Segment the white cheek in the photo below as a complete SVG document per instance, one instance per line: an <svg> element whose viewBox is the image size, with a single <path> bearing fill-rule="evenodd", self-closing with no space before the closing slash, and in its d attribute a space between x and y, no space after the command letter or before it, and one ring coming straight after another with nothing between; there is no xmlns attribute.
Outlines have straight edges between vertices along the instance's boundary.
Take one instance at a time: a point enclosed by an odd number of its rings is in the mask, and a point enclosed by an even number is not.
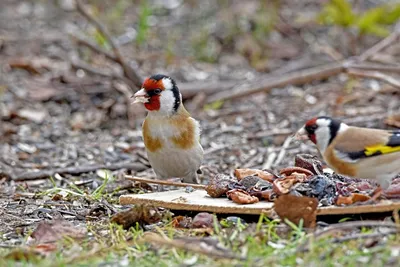
<svg viewBox="0 0 400 267"><path fill-rule="evenodd" d="M316 139L318 148L322 154L323 153L324 153L329 143L330 135L330 131L329 127L323 126L321 127L320 125L316 131Z"/></svg>
<svg viewBox="0 0 400 267"><path fill-rule="evenodd" d="M173 86L171 79L167 78L163 78L162 80L164 88L166 89L164 90L172 90Z"/></svg>
<svg viewBox="0 0 400 267"><path fill-rule="evenodd" d="M161 93L160 98L160 107L159 112L165 116L165 115L169 115L173 112L173 108L175 103L175 98L172 91L170 90L165 90Z"/></svg>

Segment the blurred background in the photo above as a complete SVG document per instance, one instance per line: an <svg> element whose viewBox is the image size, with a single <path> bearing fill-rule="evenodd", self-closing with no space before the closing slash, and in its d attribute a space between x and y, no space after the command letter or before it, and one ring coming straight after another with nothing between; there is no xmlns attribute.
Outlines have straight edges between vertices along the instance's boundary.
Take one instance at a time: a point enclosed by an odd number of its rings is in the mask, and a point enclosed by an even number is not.
<svg viewBox="0 0 400 267"><path fill-rule="evenodd" d="M79 7L74 0L32 1L1 0L0 7L0 176L24 179L32 179L67 170L65 177L77 180L92 180L94 189L102 182L95 182L102 175L93 171L106 168L112 170L117 180L126 172L149 177L153 175L147 162L141 135L141 124L145 115L144 107L131 104L131 96L138 88L141 78L157 73L164 73L174 78L182 92L186 107L202 126L202 144L205 149L203 180L218 172L230 173L237 167L270 168L274 169L293 164L294 155L301 152L317 153L313 146L284 141L311 116L328 115L340 118L353 125L393 129L400 126L399 72L400 44L395 26L400 16L400 1L307 0L243 1L143 0L81 1ZM358 63L351 72L334 69L329 73L317 74L329 64L353 59ZM382 40L388 41L387 48L362 54ZM300 72L312 68L312 75ZM282 78L277 86L270 85ZM297 76L295 84L289 79ZM285 152L280 157L283 145Z"/></svg>

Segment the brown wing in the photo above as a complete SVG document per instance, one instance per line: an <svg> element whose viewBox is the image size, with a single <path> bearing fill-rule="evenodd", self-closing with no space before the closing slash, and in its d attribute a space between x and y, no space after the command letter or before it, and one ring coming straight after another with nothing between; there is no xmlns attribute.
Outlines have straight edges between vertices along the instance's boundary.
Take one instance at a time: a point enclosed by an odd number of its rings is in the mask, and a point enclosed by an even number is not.
<svg viewBox="0 0 400 267"><path fill-rule="evenodd" d="M399 146L390 143L396 143L398 133L386 131L385 130L361 128L355 127L350 127L345 132L338 136L331 145L331 147L336 156L342 160L349 162L354 162L362 158L370 157L393 152L399 151Z"/></svg>
<svg viewBox="0 0 400 267"><path fill-rule="evenodd" d="M345 153L359 151L363 151L366 147L378 145L386 145L389 141L389 139L392 133L388 131L377 129L373 129L354 127L349 127L346 131L335 138L331 145L333 145L333 148L340 151Z"/></svg>

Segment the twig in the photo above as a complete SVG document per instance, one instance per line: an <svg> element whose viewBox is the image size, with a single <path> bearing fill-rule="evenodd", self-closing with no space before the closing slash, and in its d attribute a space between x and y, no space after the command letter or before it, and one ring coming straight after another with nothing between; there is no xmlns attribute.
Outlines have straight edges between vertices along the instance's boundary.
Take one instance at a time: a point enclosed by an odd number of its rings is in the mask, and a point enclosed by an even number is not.
<svg viewBox="0 0 400 267"><path fill-rule="evenodd" d="M101 55L103 55L107 58L112 61L118 62L118 60L115 56L115 55L106 50L103 49L98 46L94 43L88 40L82 38L76 35L72 34L70 34L71 38L79 45L80 45L84 46Z"/></svg>
<svg viewBox="0 0 400 267"><path fill-rule="evenodd" d="M124 58L121 53L118 45L113 39L106 28L86 10L81 1L81 0L76 1L77 6L77 10L90 22L95 25L98 30L107 40L110 44L112 48L115 55L116 62L118 62L122 66L125 75L136 87L140 87L142 84L142 79L139 74L126 63Z"/></svg>
<svg viewBox="0 0 400 267"><path fill-rule="evenodd" d="M357 59L358 62L367 60L371 57L389 46L397 40L400 36L400 22L398 22L395 26L393 32L388 36L379 42L375 45L368 49L359 56L358 55Z"/></svg>
<svg viewBox="0 0 400 267"><path fill-rule="evenodd" d="M357 228L362 227L380 227L395 228L397 232L398 231L400 230L400 226L393 223L381 221L354 221L350 222L346 222L335 224L333 224L326 228L322 230L315 233L311 234L307 240L297 248L298 253L299 252L303 252L308 250L308 247L311 240L316 240L331 233L334 233L338 231L338 230L349 229Z"/></svg>
<svg viewBox="0 0 400 267"><path fill-rule="evenodd" d="M293 129L287 128L272 128L274 129L270 129L252 134L247 137L247 139L253 139L264 138L277 135L286 135L293 134Z"/></svg>
<svg viewBox="0 0 400 267"><path fill-rule="evenodd" d="M122 79L123 77L114 72L105 69L105 70L92 67L91 65L83 61L77 59L71 58L70 63L71 61L71 66L76 69L81 69L90 73L101 76L112 78L117 78Z"/></svg>
<svg viewBox="0 0 400 267"><path fill-rule="evenodd" d="M384 74L380 72L374 71L365 71L353 69L348 69L347 72L350 75L366 78L372 78L376 79L381 80L397 88L400 88L400 81L396 79L391 76Z"/></svg>
<svg viewBox="0 0 400 267"><path fill-rule="evenodd" d="M270 169L277 156L276 152L270 151L270 153L266 152L269 154L266 161L262 167L262 169Z"/></svg>
<svg viewBox="0 0 400 267"><path fill-rule="evenodd" d="M290 144L293 139L293 136L291 135L289 136L288 136L284 142L276 160L272 166L276 166L280 164L280 163L283 159Z"/></svg>
<svg viewBox="0 0 400 267"><path fill-rule="evenodd" d="M231 89L233 87L238 84L238 81L232 80L223 80L221 81L213 81L209 82L205 81L199 81L193 82L179 83L178 87L182 94L183 98L190 98L196 95L201 92L202 93L206 93L204 94L209 95L217 92Z"/></svg>
<svg viewBox="0 0 400 267"><path fill-rule="evenodd" d="M140 171L146 170L147 168L146 166L140 163L132 162L134 163L120 163L112 165L100 164L81 166L68 167L64 168L59 168L47 170L43 170L35 172L31 171L22 173L17 175L11 175L12 179L16 181L29 180L37 179L46 178L53 176L57 173L62 174L78 174L90 172L100 169L114 170L125 169Z"/></svg>
<svg viewBox="0 0 400 267"><path fill-rule="evenodd" d="M207 102L209 103L217 101L221 101L235 99L252 94L263 92L267 92L272 89L278 87L282 87L288 85L300 85L305 84L311 82L315 80L319 80L323 79L342 73L345 68L344 65L349 63L346 61L339 61L341 62L330 63L325 65L297 71L289 73L283 77L276 77L276 75L267 75L263 78L259 77L255 83L243 85L243 84L236 87L231 90L223 91L210 96Z"/></svg>
<svg viewBox="0 0 400 267"><path fill-rule="evenodd" d="M165 246L169 248L176 248L201 254L211 257L219 259L230 259L245 260L246 258L241 256L226 249L222 248L216 244L208 244L206 239L196 238L191 238L169 239L168 237L153 233L146 233L143 237L139 242L145 242L150 243L156 245L161 245ZM214 242L212 241L208 243Z"/></svg>
<svg viewBox="0 0 400 267"><path fill-rule="evenodd" d="M384 72L399 73L400 75L400 65L391 66L389 65L371 64L361 64L351 63L347 66L350 69L352 69L367 70Z"/></svg>
<svg viewBox="0 0 400 267"><path fill-rule="evenodd" d="M356 234L333 239L332 243L340 243L345 242L350 240L359 239L363 239L379 237L380 238L388 235L395 234L399 231L395 230L391 230L384 232L380 232L368 234Z"/></svg>
<svg viewBox="0 0 400 267"><path fill-rule="evenodd" d="M173 182L155 179L145 178L132 176L126 175L126 179L144 183L149 183L156 184L173 186L182 187L192 187L196 189L205 189L206 186L205 185L195 184L185 183Z"/></svg>

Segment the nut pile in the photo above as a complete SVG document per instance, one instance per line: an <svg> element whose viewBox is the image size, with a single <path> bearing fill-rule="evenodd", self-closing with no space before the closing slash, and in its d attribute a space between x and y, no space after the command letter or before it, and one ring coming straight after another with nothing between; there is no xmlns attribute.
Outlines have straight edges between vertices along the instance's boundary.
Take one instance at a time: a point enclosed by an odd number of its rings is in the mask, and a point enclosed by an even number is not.
<svg viewBox="0 0 400 267"><path fill-rule="evenodd" d="M365 201L370 199L370 195L378 186L371 181L358 179L352 179L336 174L324 173L321 162L316 159L316 157L306 154L298 154L295 159L295 166L282 169L276 175L272 171L252 169L235 169L235 178L225 175L219 174L212 178L206 188L207 193L214 198L226 196L235 203L242 204L249 204L256 203L260 201L272 201L279 196L284 195L304 196L308 197L317 198L319 202L319 206L340 205L348 205L357 202Z"/></svg>

